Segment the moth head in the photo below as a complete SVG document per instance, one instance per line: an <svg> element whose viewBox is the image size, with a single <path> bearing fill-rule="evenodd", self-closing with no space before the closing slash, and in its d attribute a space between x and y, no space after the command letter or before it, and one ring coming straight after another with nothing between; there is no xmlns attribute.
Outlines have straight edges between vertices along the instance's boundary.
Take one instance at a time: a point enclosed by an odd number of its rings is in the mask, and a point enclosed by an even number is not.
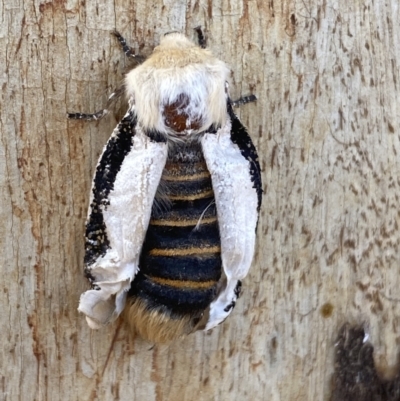
<svg viewBox="0 0 400 401"><path fill-rule="evenodd" d="M199 47L181 33L173 32L164 36L149 58L142 64L127 74L126 81L127 95L132 99L139 123L146 129L157 131L167 137L183 139L204 131L211 126L221 126L225 124L227 116L227 95L225 86L229 75L229 70L225 63L213 56L210 51Z"/></svg>
<svg viewBox="0 0 400 401"><path fill-rule="evenodd" d="M184 49L197 48L198 46L196 45L184 35L181 33L176 31L172 31L167 33L161 38L159 46L154 49L154 53L155 52L161 49L162 51L168 48L173 49Z"/></svg>

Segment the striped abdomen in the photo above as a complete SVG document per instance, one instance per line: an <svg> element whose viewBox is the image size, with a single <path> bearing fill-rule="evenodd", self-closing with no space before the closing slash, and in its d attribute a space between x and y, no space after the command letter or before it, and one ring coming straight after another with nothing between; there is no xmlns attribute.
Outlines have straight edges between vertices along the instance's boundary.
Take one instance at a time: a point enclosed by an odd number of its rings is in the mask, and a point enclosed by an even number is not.
<svg viewBox="0 0 400 401"><path fill-rule="evenodd" d="M130 319L143 337L159 342L166 341L192 331L204 312L216 295L217 285L221 275L220 241L215 203L210 174L208 170L199 144L177 147L167 161L153 209L140 260L140 270L133 282L129 294L132 298L131 315Z"/></svg>

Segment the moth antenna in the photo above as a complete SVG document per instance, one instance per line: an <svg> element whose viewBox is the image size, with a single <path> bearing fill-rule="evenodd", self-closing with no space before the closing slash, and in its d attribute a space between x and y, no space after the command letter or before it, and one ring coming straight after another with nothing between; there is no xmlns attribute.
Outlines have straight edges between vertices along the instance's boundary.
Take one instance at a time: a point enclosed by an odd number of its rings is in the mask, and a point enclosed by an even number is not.
<svg viewBox="0 0 400 401"><path fill-rule="evenodd" d="M145 61L146 57L141 55L136 54L131 46L127 45L126 39L116 30L115 30L110 33L116 37L120 44L122 48L125 55L129 58L133 59L139 64L140 64Z"/></svg>

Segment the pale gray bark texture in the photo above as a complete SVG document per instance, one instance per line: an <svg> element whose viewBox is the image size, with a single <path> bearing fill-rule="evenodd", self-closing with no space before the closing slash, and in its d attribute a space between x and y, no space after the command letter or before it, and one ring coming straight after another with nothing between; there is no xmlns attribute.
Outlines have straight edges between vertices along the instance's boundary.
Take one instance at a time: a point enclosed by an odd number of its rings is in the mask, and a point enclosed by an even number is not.
<svg viewBox="0 0 400 401"><path fill-rule="evenodd" d="M0 1L0 78L1 82L0 155L2 281L0 295L1 346L0 351L0 399L6 400L107 400L186 401L265 400L276 401L329 400L336 335L343 322L364 323L374 348L377 366L383 375L390 375L399 353L400 328L399 227L400 163L399 117L400 11L398 0L236 0L94 1L60 0L51 2L6 0ZM92 175L100 152L117 121L117 113L97 123L67 122L66 111L92 112L102 107L131 64L109 32L117 28L138 51L148 55L163 33L178 29L194 39L193 27L204 26L211 50L232 67L231 97L255 93L260 101L241 107L238 113L249 129L260 155L264 184L264 197L259 226L256 258L235 311L224 324L208 333L199 332L171 346L154 346L137 339L130 341L126 327L118 323L93 333L77 310L79 296L89 285L83 277L83 235Z"/></svg>

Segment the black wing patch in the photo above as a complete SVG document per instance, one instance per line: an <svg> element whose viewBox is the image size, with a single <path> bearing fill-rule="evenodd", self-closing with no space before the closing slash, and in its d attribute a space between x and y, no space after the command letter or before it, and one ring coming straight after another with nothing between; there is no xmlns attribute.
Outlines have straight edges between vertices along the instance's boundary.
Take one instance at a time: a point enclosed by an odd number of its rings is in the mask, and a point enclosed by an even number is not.
<svg viewBox="0 0 400 401"><path fill-rule="evenodd" d="M231 138L232 142L238 146L244 158L250 162L250 173L253 186L256 190L258 198L258 204L257 211L261 210L260 209L262 197L262 190L261 171L257 152L255 147L246 129L242 124L233 111L231 102L229 100L227 106L228 113L231 119L232 124L231 131Z"/></svg>
<svg viewBox="0 0 400 401"><path fill-rule="evenodd" d="M136 116L133 111L129 111L127 115L123 118L114 131L113 135L109 140L97 166L92 189L93 197L90 207L91 211L86 226L86 230L85 253L84 262L86 266L90 266L100 257L104 255L110 247L109 241L107 237L106 228L103 216L102 207L107 206L109 193L113 189L115 180L125 157L130 152L132 145L132 138L134 137L137 120ZM86 274L90 280L90 271L86 270Z"/></svg>

